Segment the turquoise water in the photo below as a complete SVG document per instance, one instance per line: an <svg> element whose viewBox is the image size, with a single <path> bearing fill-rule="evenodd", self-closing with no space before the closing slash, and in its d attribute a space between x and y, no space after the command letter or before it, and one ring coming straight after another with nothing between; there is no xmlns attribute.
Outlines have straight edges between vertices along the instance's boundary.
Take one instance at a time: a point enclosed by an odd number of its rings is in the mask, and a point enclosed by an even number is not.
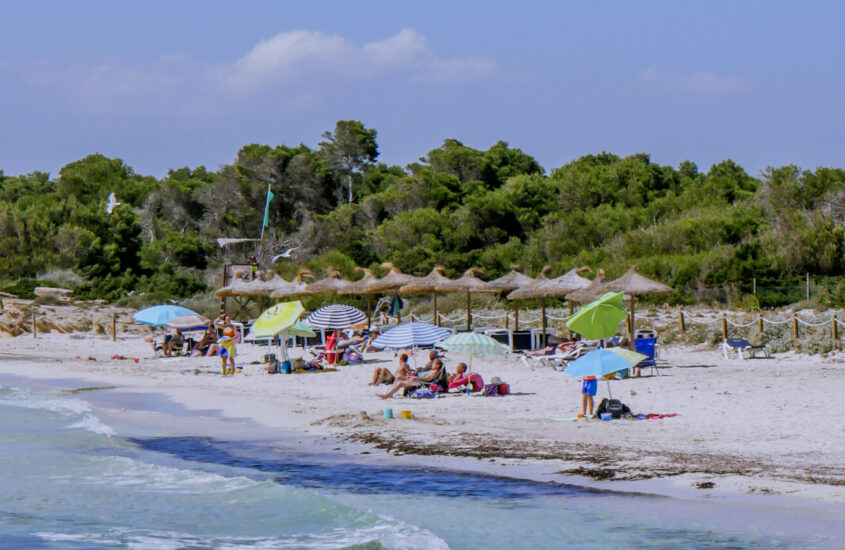
<svg viewBox="0 0 845 550"><path fill-rule="evenodd" d="M820 518L811 509L778 513L744 505L699 503L661 497L589 490L570 485L533 482L443 470L360 463L344 457L296 452L268 441L151 434L126 436L102 420L87 401L65 392L0 386L0 548L129 548L133 549L252 548L458 548L841 548L842 528L836 518Z"/></svg>

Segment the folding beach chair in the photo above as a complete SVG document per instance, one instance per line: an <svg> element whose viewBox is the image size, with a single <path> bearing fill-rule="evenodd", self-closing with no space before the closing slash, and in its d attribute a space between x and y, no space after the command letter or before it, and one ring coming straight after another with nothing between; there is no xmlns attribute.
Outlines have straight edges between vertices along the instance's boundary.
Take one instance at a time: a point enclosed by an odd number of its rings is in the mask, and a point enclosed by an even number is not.
<svg viewBox="0 0 845 550"><path fill-rule="evenodd" d="M757 345L753 345L745 339L739 338L727 338L723 344L723 353L726 360L729 359L731 354L736 353L737 357L742 360L755 357L758 351L762 353L765 357L770 357L766 344Z"/></svg>
<svg viewBox="0 0 845 550"><path fill-rule="evenodd" d="M639 376L642 368L651 368L651 373L655 373L659 376L658 364L656 356L657 350L656 337L652 336L653 337L634 338L634 345L635 351L648 357L643 360L632 368L632 374Z"/></svg>

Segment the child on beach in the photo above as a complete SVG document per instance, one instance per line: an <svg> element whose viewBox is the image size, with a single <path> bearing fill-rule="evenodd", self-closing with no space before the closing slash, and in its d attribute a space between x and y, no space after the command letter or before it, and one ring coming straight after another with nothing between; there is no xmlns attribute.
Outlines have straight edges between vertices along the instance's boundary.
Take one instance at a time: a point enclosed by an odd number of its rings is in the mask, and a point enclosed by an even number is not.
<svg viewBox="0 0 845 550"><path fill-rule="evenodd" d="M582 413L577 416L580 418L584 418L588 413L590 417L593 415L594 401L594 397L597 391L597 380L595 376L584 376L582 383Z"/></svg>

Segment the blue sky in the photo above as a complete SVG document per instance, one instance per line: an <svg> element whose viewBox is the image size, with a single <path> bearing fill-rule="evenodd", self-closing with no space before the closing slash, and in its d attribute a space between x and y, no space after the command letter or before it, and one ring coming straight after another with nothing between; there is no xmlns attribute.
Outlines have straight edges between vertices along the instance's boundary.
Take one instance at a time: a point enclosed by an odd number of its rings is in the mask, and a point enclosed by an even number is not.
<svg viewBox="0 0 845 550"><path fill-rule="evenodd" d="M95 152L123 159L139 173L163 176L169 168L204 165L212 169L233 161L239 148L248 143L316 145L338 119L356 119L377 130L382 161L405 166L451 137L482 150L501 139L535 157L549 171L585 154L608 151L621 155L646 152L658 163L675 165L688 158L703 168L730 157L755 176L768 165L844 166L845 124L845 2L600 2L529 1L525 2L351 1L270 2L266 1L101 1L49 2L0 0L0 169L8 175L46 170L55 176L61 166Z"/></svg>

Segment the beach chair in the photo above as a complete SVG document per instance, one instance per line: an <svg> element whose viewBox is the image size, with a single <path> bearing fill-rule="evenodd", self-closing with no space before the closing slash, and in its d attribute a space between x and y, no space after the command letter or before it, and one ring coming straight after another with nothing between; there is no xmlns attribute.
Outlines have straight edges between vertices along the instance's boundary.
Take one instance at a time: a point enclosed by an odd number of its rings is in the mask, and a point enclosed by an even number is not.
<svg viewBox="0 0 845 550"><path fill-rule="evenodd" d="M642 368L651 368L651 373L660 374L658 368L656 336L651 331L651 337L640 337L634 339L634 350L648 357L643 360L632 368L631 373L636 376L640 376Z"/></svg>
<svg viewBox="0 0 845 550"><path fill-rule="evenodd" d="M766 344L757 345L753 345L745 339L739 338L729 338L724 340L723 345L723 353L726 360L730 358L731 355L735 353L738 358L742 360L755 357L758 351L765 357L770 357Z"/></svg>

